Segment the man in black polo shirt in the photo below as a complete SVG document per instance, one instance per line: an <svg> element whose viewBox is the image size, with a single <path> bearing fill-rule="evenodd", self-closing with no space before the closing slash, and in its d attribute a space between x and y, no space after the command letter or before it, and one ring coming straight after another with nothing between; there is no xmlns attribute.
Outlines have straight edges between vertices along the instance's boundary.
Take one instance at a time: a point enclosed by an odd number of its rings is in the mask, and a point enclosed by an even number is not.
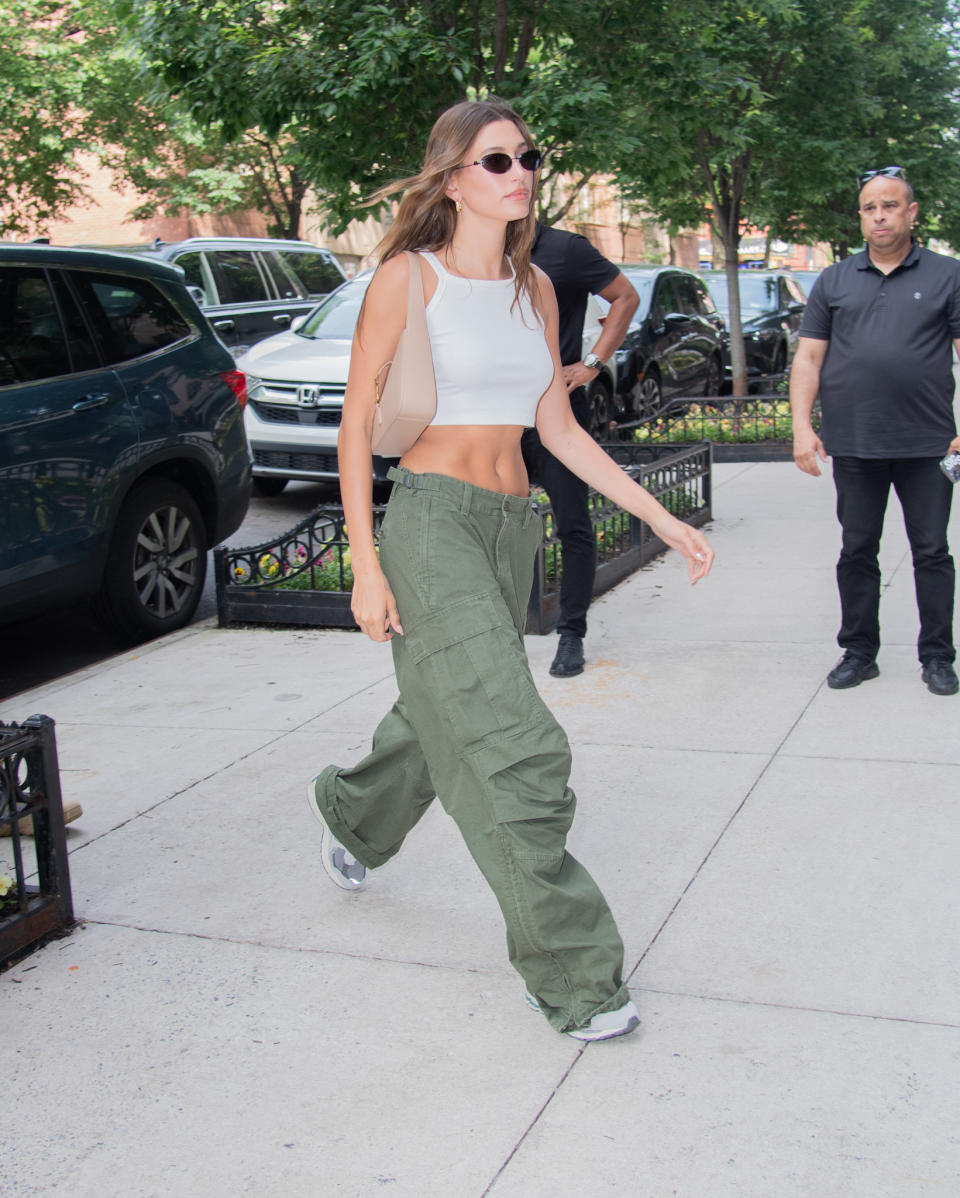
<svg viewBox="0 0 960 1198"><path fill-rule="evenodd" d="M564 377L574 413L582 427L589 429L591 412L587 386L597 375L602 364L622 342L639 299L634 288L616 266L597 251L585 237L538 224L531 258L548 275L555 289L559 312L559 345ZM596 543L588 505L588 486L543 447L535 430L523 433L523 453L532 481L544 486L551 503L563 557L558 632L560 639L550 673L561 678L582 674L584 664L583 643L596 566ZM601 334L590 353L581 354L587 300L590 293L601 295L611 303Z"/></svg>
<svg viewBox="0 0 960 1198"><path fill-rule="evenodd" d="M953 410L954 386L952 345L960 356L960 263L917 246L911 232L919 208L900 167L889 167L860 176L860 220L867 249L831 267L818 278L806 306L790 382L795 460L800 470L819 476L818 459L832 458L843 544L836 570L843 618L837 641L845 654L826 680L833 689L850 688L878 675L880 572L877 555L891 483L901 504L912 552L920 626L918 650L923 680L935 695L958 693L953 634L954 566L946 538L953 488L938 466L946 452L960 450ZM811 410L820 391L823 440L811 428Z"/></svg>

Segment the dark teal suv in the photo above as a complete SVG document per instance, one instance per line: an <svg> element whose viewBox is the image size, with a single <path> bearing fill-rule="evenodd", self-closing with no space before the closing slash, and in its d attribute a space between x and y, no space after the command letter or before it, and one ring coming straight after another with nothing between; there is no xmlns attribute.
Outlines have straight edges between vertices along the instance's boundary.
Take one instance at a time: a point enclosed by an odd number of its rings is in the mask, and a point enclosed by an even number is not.
<svg viewBox="0 0 960 1198"><path fill-rule="evenodd" d="M180 627L192 618L204 586L208 549L237 530L246 512L251 486L251 464L243 427L246 381L187 291L179 272L168 264L102 252L0 243L0 620L5 622L91 597L104 624L131 639L145 639Z"/></svg>

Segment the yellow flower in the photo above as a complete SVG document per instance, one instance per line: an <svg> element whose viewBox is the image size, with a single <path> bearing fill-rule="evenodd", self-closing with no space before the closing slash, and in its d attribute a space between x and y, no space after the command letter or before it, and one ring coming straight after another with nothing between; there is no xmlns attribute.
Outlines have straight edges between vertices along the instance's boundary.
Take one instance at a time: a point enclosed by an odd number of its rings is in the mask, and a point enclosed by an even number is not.
<svg viewBox="0 0 960 1198"><path fill-rule="evenodd" d="M4 897L9 893L13 886L13 879L7 875L0 875L0 898Z"/></svg>

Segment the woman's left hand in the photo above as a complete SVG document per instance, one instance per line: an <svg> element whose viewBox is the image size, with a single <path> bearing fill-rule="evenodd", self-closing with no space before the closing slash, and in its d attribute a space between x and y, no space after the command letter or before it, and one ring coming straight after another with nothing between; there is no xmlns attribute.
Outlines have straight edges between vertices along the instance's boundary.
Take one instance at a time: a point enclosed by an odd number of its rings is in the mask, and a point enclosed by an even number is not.
<svg viewBox="0 0 960 1198"><path fill-rule="evenodd" d="M701 531L664 512L665 519L659 518L650 524L652 531L665 543L682 554L687 561L688 575L692 586L709 573L714 560L714 552Z"/></svg>

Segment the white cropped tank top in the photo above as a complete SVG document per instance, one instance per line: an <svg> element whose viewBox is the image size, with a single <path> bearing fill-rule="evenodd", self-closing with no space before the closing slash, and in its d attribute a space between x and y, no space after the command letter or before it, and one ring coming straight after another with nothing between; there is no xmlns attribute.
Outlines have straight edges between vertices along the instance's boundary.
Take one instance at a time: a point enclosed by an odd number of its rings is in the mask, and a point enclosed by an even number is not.
<svg viewBox="0 0 960 1198"><path fill-rule="evenodd" d="M515 283L513 275L507 280L468 279L449 273L431 251L421 251L437 275L437 287L425 311L436 379L437 409L431 425L534 425L539 399L553 379L553 364L542 325L526 295L514 305Z"/></svg>

